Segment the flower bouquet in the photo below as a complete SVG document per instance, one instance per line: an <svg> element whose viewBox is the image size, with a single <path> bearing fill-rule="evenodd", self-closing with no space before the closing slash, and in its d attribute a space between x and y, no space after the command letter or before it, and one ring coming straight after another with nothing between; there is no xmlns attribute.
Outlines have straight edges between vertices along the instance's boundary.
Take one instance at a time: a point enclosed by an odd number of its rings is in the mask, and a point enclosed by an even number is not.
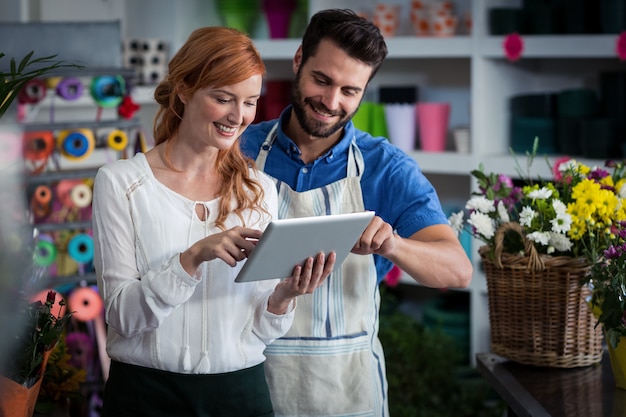
<svg viewBox="0 0 626 417"><path fill-rule="evenodd" d="M37 301L28 304L18 314L15 318L23 331L16 335L11 347L12 351L3 365L0 377L0 416L31 416L38 396L43 376L49 356L59 340L71 315L66 309L64 300L61 296L57 306L57 293L49 290L45 302Z"/></svg>
<svg viewBox="0 0 626 417"><path fill-rule="evenodd" d="M626 221L619 221L614 224L608 232L610 243L609 247L596 257L597 261L592 265L590 273L583 281L592 288L592 295L590 303L599 323L601 323L611 347L617 348L621 338L626 336Z"/></svg>
<svg viewBox="0 0 626 417"><path fill-rule="evenodd" d="M549 180L534 177L518 168L521 180L516 181L505 175L485 172L482 166L470 173L478 181L478 190L472 194L463 211L450 215L450 223L457 232L464 228L485 244L479 250L487 281L492 351L517 362L531 365L569 368L598 363L602 357L602 333L586 301L592 291L584 283L603 250L609 247L612 239L612 227L626 218L626 174L623 163L607 161L605 168L589 167L573 159L564 158L551 167L554 177ZM532 166L537 147L537 139L533 149L528 155L528 172Z"/></svg>

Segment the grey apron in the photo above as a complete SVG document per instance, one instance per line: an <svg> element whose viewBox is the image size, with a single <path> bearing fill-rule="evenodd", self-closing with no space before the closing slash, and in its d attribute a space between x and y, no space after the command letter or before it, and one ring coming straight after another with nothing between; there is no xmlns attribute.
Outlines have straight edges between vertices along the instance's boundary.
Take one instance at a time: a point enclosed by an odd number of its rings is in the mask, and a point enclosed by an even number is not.
<svg viewBox="0 0 626 417"><path fill-rule="evenodd" d="M298 298L294 324L286 335L267 347L265 368L276 416L388 416L384 358L381 344L378 339L378 318L380 299L373 256L350 254L340 269L332 274L323 285L312 294L307 294ZM275 179L278 190L279 218L287 218L347 213L364 210L360 179L364 166L362 155L354 140L350 146L347 174L345 178L320 188L298 193L285 184ZM276 124L262 146L256 161L258 168L264 170L267 156L275 139Z"/></svg>

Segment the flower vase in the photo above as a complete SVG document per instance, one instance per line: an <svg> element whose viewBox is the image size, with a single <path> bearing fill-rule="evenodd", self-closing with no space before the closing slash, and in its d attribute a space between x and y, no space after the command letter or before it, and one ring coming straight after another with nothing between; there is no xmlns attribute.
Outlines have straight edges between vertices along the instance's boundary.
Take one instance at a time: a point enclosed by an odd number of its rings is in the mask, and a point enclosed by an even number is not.
<svg viewBox="0 0 626 417"><path fill-rule="evenodd" d="M0 416L5 417L32 417L42 383L44 371L51 353L53 349L44 352L40 375L35 384L29 387L14 381L4 376L0 375Z"/></svg>
<svg viewBox="0 0 626 417"><path fill-rule="evenodd" d="M270 38L275 39L281 39L288 38L289 34L290 24L292 16L296 9L297 4L295 0L282 0L278 1L274 0L264 0L262 3L262 8L266 17Z"/></svg>
<svg viewBox="0 0 626 417"><path fill-rule="evenodd" d="M610 360L615 382L616 387L621 389L626 390L626 342L623 337L620 342L615 349L607 340Z"/></svg>

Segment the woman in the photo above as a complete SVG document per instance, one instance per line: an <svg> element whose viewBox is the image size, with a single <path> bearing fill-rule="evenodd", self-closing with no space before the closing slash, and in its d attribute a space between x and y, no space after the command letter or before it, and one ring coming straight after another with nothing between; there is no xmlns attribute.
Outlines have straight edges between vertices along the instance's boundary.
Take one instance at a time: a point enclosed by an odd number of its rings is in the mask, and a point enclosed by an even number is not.
<svg viewBox="0 0 626 417"><path fill-rule="evenodd" d="M292 323L296 296L314 291L329 274L334 265L334 254L309 259L301 266L296 266L290 279L237 283L233 281L244 260L270 219L277 217L277 194L273 184L240 153L238 138L253 120L266 68L248 36L233 29L214 27L195 30L169 63L168 76L156 87L155 98L160 107L155 120L155 147L130 159L113 162L100 169L94 182L93 225L95 248L95 268L105 304L108 327L107 350L112 362L105 390L102 416L273 416L263 368L265 346L284 334Z"/></svg>

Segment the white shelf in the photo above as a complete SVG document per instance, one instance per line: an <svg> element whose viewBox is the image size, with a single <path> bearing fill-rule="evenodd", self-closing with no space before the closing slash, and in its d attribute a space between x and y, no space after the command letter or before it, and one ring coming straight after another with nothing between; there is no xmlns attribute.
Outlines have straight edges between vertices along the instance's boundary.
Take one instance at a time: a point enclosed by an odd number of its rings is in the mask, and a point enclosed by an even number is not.
<svg viewBox="0 0 626 417"><path fill-rule="evenodd" d="M579 58L583 59L602 58L611 58L618 59L616 48L616 43L619 35L574 35L552 36L524 35L520 36L523 43L523 51L520 60L536 58L558 59L559 58ZM487 58L499 58L506 59L503 47L505 36L489 36L480 40L478 49L480 56Z"/></svg>
<svg viewBox="0 0 626 417"><path fill-rule="evenodd" d="M452 152L431 153L419 151L410 152L425 174L444 177L444 183L437 188L445 193L454 188L455 197L466 201L475 185L469 178L471 171L483 164L487 172L497 172L519 178L514 159L509 153L509 100L514 95L558 90L588 86L597 87L599 71L624 69L616 53L617 35L574 35L540 36L521 35L524 46L521 58L513 63L507 60L503 48L504 36L488 35L488 8L505 5L521 6L522 0L454 0L460 10L473 12L473 34L446 38L408 36L407 23L408 13L404 14L405 25L401 36L387 39L389 56L367 90L372 94L382 85L418 85L420 100L452 102L451 125L470 124L472 135L471 152L467 154ZM217 24L218 16L209 12L215 2L189 1L183 9L165 0L62 0L64 4L80 4L82 8L63 6L63 17L69 20L83 18L84 5L90 2L100 18L114 19L121 16L127 34L170 40L173 54L191 31L199 26ZM489 349L489 323L484 275L479 269L479 256L474 254L475 274L469 289L471 304L471 356ZM254 43L267 63L273 79L292 79L291 61L300 43L299 39L256 39ZM147 126L152 124L154 107L154 86L139 86L132 91L134 101L142 105L141 116ZM356 10L374 7L374 0L309 0L309 16L323 8L350 7ZM552 174L543 157L538 156L530 170L534 176L549 178ZM37 3L42 10L52 13L52 7L42 0L10 0L25 5L33 4L32 11L26 14L34 16ZM588 166L602 165L605 161L592 161L580 158ZM517 155L517 162L525 168L526 155ZM406 12L410 0L398 0ZM462 192L450 185L453 180L461 185ZM559 156L551 156L548 160L552 166ZM456 178L448 180L448 176L462 176L465 181Z"/></svg>

